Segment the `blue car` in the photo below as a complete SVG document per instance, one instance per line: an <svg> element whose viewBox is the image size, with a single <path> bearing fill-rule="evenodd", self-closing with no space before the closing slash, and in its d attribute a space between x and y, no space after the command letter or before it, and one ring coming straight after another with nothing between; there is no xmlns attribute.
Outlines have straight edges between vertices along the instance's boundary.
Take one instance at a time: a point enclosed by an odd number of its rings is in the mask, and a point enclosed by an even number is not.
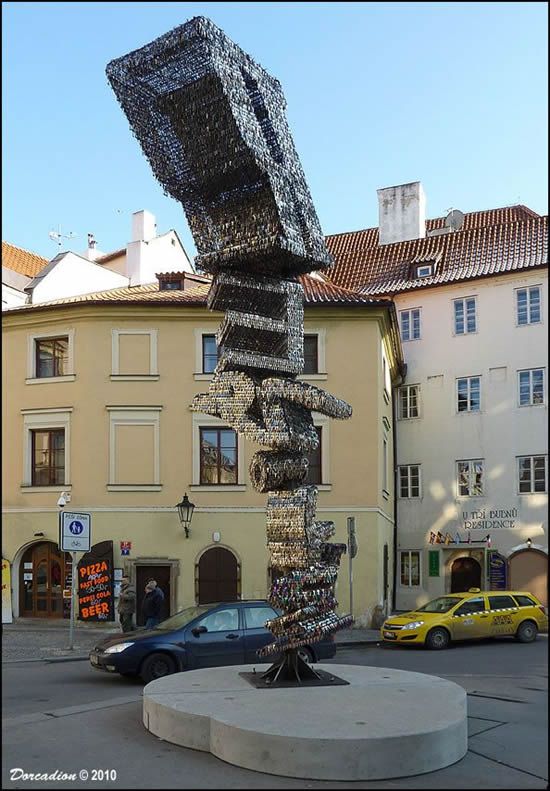
<svg viewBox="0 0 550 791"><path fill-rule="evenodd" d="M229 665L272 663L277 657L261 659L257 656L257 650L274 639L272 633L265 628L265 622L281 614L265 601L254 600L195 606L185 609L163 621L152 630L138 630L107 637L95 646L89 656L93 668L129 676L140 676L147 683L159 677L186 670ZM335 657L336 645L332 636L298 650L301 656L308 663Z"/></svg>

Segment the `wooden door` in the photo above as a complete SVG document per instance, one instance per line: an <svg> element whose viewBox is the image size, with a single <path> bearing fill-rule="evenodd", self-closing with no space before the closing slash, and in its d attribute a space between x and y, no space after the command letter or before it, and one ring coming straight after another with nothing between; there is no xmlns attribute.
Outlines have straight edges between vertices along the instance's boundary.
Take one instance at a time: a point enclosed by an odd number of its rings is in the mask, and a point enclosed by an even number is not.
<svg viewBox="0 0 550 791"><path fill-rule="evenodd" d="M517 553L511 557L509 562L510 578L510 590L523 591L529 592L538 598L546 607L548 603L547 583L548 571L548 560L546 555L536 550L528 549Z"/></svg>
<svg viewBox="0 0 550 791"><path fill-rule="evenodd" d="M63 586L67 570L66 563L70 566L70 556L59 551L56 545L50 542L43 542L29 548L24 554L21 562L20 573L20 597L21 603L20 612L22 617L63 618Z"/></svg>
<svg viewBox="0 0 550 791"><path fill-rule="evenodd" d="M481 588L481 566L474 558L468 557L462 557L456 559L453 563L451 569L451 593L462 592L466 592L471 588Z"/></svg>
<svg viewBox="0 0 550 791"><path fill-rule="evenodd" d="M239 569L237 560L233 553L223 547L214 547L209 549L201 556L198 566L198 604L235 601L239 599Z"/></svg>
<svg viewBox="0 0 550 791"><path fill-rule="evenodd" d="M164 600L159 619L163 620L170 616L170 566L166 565L136 565L136 625L143 626L146 620L143 615L142 609L142 605L145 594L145 586L149 579L155 579L159 588L161 589L164 595Z"/></svg>

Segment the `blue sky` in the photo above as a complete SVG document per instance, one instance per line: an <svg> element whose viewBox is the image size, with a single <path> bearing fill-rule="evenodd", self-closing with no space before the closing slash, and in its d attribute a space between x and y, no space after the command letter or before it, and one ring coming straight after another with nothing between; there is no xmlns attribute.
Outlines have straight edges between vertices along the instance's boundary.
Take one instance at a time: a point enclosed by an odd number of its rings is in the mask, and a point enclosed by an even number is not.
<svg viewBox="0 0 550 791"><path fill-rule="evenodd" d="M522 202L541 214L547 212L547 3L512 2L472 3L219 2L207 3L150 2L2 3L3 36L3 239L51 258L59 251L47 235L52 228L78 235L62 248L85 250L87 232L94 233L100 249L107 252L124 246L129 238L132 212L145 208L156 214L159 233L175 227L191 256L196 253L181 205L162 193L107 82L104 68L110 60L141 46L195 15L206 15L281 82L288 102L287 115L324 233L329 234L378 225L377 188L419 180L424 183L429 217L441 216L451 207L472 211Z"/></svg>

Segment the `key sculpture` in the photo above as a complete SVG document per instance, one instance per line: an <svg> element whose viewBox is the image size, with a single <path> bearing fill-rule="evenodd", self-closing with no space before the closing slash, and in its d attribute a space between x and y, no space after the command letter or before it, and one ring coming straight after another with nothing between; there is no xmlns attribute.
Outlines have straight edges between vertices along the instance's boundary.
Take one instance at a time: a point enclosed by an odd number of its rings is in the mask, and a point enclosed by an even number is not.
<svg viewBox="0 0 550 791"><path fill-rule="evenodd" d="M298 649L352 624L352 616L336 614L335 586L340 559L347 545L329 542L335 531L332 521L315 521L317 486L305 484L308 468L307 454L319 446L311 412L341 419L352 416L349 404L296 378L303 370L303 289L300 276L332 265L285 115L286 104L280 84L205 17L196 17L143 47L108 63L107 77L154 172L166 193L182 203L197 247L196 267L213 275L207 307L226 314L216 336L220 356L208 392L195 397L190 409L216 417L261 448L252 457L249 468L251 483L256 490L267 494L267 542L274 574L268 601L283 614L265 624L275 638L258 653L275 661L264 675L265 683L301 681L319 676L299 656Z"/></svg>

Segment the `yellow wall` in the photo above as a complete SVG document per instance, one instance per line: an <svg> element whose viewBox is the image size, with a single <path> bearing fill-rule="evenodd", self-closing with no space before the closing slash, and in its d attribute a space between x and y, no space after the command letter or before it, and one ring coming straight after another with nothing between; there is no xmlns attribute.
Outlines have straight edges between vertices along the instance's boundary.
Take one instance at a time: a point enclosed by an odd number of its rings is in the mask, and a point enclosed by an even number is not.
<svg viewBox="0 0 550 791"><path fill-rule="evenodd" d="M194 395L208 390L208 380L197 376L196 329L215 332L223 316L202 308L86 305L13 313L4 317L3 460L4 556L13 561L21 547L33 542L36 531L57 542L57 498L62 490L71 491L70 510L92 512L93 541L114 540L115 565L124 565L118 549L120 540L132 540L131 561L138 557L166 557L180 560L176 605L185 607L194 601L194 565L217 531L221 534L221 545L229 547L242 562L242 597L262 597L266 595L268 553L265 546L264 512L266 497L254 491L248 481L248 464L256 447L244 441L244 488L234 491L193 486L193 418L189 405ZM354 610L360 622L368 620L373 607L382 599L382 546L388 542L393 552L393 432L391 406L383 397L382 348L395 375L397 363L388 340L389 312L380 308L346 308L306 308L305 332L323 328L327 376L303 378L352 404L354 416L348 421L329 421L328 484L319 491L317 518L335 520L338 541L346 541L346 516L356 516L359 552L354 564ZM70 484L46 491L24 489L24 411L49 409L70 410ZM74 332L74 380L26 383L29 334ZM158 375L146 376L151 364L148 335L120 335L136 344L139 368L128 370L127 347L121 348L119 376L112 378L113 329L156 331ZM109 458L114 439L110 420L131 407L130 416L155 407L159 430L159 481L154 481L154 428L150 425L116 425L114 429L116 450L114 480ZM197 506L191 528L191 538L186 540L173 507L185 491ZM389 497L381 492L382 417L389 421ZM348 600L348 560L344 556L337 592L344 611ZM152 484L147 491L112 490L113 483ZM122 374L143 374L142 378L125 380Z"/></svg>

